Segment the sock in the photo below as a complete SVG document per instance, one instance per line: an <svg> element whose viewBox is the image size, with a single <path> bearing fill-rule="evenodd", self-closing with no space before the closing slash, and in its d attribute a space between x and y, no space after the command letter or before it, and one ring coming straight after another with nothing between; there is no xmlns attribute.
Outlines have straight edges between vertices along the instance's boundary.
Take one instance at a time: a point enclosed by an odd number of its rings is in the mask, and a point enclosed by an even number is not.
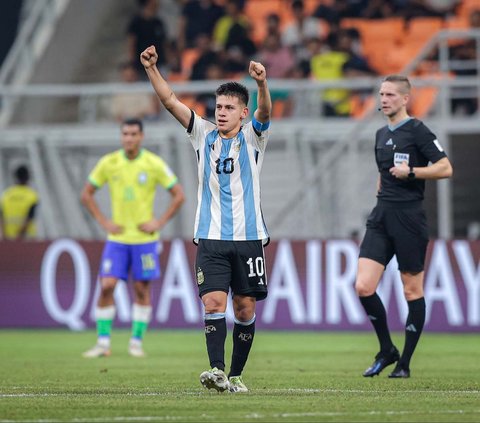
<svg viewBox="0 0 480 423"><path fill-rule="evenodd" d="M405 330L405 342L404 349L398 364L400 368L409 369L409 364L423 329L426 313L425 299L423 297L418 299L407 302L409 310Z"/></svg>
<svg viewBox="0 0 480 423"><path fill-rule="evenodd" d="M131 337L141 343L148 327L148 325L151 319L152 311L152 306L145 306L134 303L132 306L132 332Z"/></svg>
<svg viewBox="0 0 480 423"><path fill-rule="evenodd" d="M110 306L104 307L96 307L95 312L98 340L98 344L104 347L109 347L113 320L114 320L116 310L114 305Z"/></svg>
<svg viewBox="0 0 480 423"><path fill-rule="evenodd" d="M393 345L388 327L386 312L383 304L376 291L373 295L359 298L362 305L375 330L380 346L380 350L384 352L390 351Z"/></svg>
<svg viewBox="0 0 480 423"><path fill-rule="evenodd" d="M205 331L207 350L211 368L215 367L223 371L225 367L224 357L225 353L225 343L227 331L226 324L225 313L214 313L210 314L205 314L204 318L205 326Z"/></svg>
<svg viewBox="0 0 480 423"><path fill-rule="evenodd" d="M231 367L228 377L241 375L248 358L253 342L255 331L255 314L250 321L245 322L241 322L235 319L233 334L233 347Z"/></svg>

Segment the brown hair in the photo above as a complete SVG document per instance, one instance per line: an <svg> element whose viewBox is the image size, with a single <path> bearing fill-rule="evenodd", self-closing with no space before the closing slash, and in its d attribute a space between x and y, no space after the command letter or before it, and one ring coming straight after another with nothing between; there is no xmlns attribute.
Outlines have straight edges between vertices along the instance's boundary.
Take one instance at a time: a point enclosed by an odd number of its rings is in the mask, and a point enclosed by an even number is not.
<svg viewBox="0 0 480 423"><path fill-rule="evenodd" d="M383 81L384 82L390 82L399 84L402 88L399 90L401 91L405 94L409 94L411 89L411 85L409 80L406 76L400 75L387 75Z"/></svg>

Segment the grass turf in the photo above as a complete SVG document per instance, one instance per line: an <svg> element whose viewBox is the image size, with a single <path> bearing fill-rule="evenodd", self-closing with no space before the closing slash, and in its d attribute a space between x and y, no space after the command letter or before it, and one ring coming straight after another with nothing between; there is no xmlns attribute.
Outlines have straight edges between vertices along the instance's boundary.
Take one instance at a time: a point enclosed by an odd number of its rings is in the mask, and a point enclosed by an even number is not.
<svg viewBox="0 0 480 423"><path fill-rule="evenodd" d="M424 333L411 365L412 377L406 380L393 380L386 377L393 367L388 367L379 377L364 379L361 374L372 362L377 346L373 333L275 332L259 331L243 378L251 392L242 394L217 393L204 390L198 380L199 372L209 368L202 331L149 331L145 343L146 359L135 359L127 355L128 331L115 330L113 334L111 358L83 359L80 354L95 342L95 334L91 331L76 333L66 331L0 330L0 423L25 421L36 422L160 422L164 421L221 422L392 421L480 421L480 381L478 353L478 335ZM394 340L399 348L403 343L403 334L394 334ZM230 336L227 340L227 370L230 361L231 341Z"/></svg>

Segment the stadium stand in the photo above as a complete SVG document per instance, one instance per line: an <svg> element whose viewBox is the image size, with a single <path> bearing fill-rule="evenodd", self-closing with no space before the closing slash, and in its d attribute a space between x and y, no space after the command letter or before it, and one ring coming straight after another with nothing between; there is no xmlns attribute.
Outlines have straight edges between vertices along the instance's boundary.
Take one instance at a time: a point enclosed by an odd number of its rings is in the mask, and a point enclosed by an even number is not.
<svg viewBox="0 0 480 423"><path fill-rule="evenodd" d="M79 202L75 195L83 181L90 163L117 143L117 126L96 121L96 97L133 89L151 94L149 83L128 89L122 84L114 84L118 64L125 59L124 29L136 6L135 0L117 2L110 0L107 15L98 13L98 21L74 23L71 16L84 17L78 10L69 8L54 26L56 36L45 48L45 54L38 60L36 75L24 82L36 85L0 86L0 91L21 100L21 107L14 108L11 117L1 126L0 163L0 181L8 181L8 160L28 156L47 209L56 211L41 214L43 237L70 236L93 238L102 236L82 214L71 210ZM273 89L289 91L292 95L288 101L275 100L272 130L271 154L264 167L265 216L275 236L307 237L312 236L347 236L353 230L363 227L364 214L371 208L373 194L358 196L364 185L370 186L375 174L370 162L371 135L383 121L376 109L376 93L380 78L341 78L336 81L314 82L308 76L268 81ZM417 86L411 113L428 121L442 139L452 140L461 135L480 134L478 114L452 117L449 105L452 94L462 87L471 98L480 89L477 77L455 75L448 71L450 64L448 46L461 42L467 37L479 46L480 34L468 28L470 14L478 5L478 1L462 1L456 15L443 18L413 17L407 27L399 17L370 20L343 17L341 28L356 27L361 35L361 51L381 75L393 72L407 72ZM189 201L177 222L166 234L189 237L196 194L188 182L195 180L194 164L187 143L171 143L184 136L166 119L160 122L147 124L148 145L164 155L178 170L179 176L187 183L186 190ZM200 113L204 110L197 100L199 94L213 91L217 81L186 82L199 51L193 49L177 52L182 58L182 69L172 71L169 77L183 101ZM453 223L448 216L452 205L448 188L439 185L438 191L428 204L440 203L448 206L432 222L441 234L462 233L468 221L472 221L480 206L472 204L473 198L462 197L461 201L470 204ZM278 13L283 27L291 20L290 9L283 0L245 0L245 12L253 26L254 40L258 43L264 39L264 19L271 11ZM321 114L321 91L335 87L355 92L350 98L351 118L327 118ZM58 61L55 51L62 51L61 41L71 41L64 30L88 25L90 39L76 40L69 67L54 68ZM320 2L305 1L306 10L311 13ZM351 170L354 166L359 175L352 181ZM461 30L453 36L446 33L447 29ZM439 52L436 58L429 57L436 47ZM345 156L349 158L337 168L340 158ZM76 225L71 222L72 215L80 222ZM336 31L336 25L328 25L330 31ZM43 85L58 81L65 84ZM324 40L319 40L320 48L324 48ZM305 186L299 186L298 180L305 181ZM245 82L240 72L236 77ZM297 102L292 108L291 98ZM103 56L108 62L98 61ZM92 8L96 1L89 0ZM55 206L61 201L67 204Z"/></svg>

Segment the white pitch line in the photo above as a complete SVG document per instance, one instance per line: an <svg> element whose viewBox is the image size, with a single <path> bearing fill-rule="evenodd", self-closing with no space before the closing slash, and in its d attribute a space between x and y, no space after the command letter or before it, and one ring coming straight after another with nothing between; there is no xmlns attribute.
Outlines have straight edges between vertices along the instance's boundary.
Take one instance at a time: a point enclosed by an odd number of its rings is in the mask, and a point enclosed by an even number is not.
<svg viewBox="0 0 480 423"><path fill-rule="evenodd" d="M410 390L373 390L351 389L326 389L292 388L287 388L283 389L255 389L251 392L257 395L282 394L288 393L295 394L309 394L332 393L349 394L347 393L362 394L389 394L387 393L396 394L400 393L405 394L417 394L421 393L455 395L462 395L467 394L476 395L480 394L480 390L430 390L426 389ZM183 395L203 395L206 391L199 389L197 390L154 392L123 392L119 391L107 392L76 392L54 393L45 392L41 393L0 393L0 398L44 397L75 396L86 396L90 395L101 396L113 396L117 395L137 397L157 396L161 397Z"/></svg>
<svg viewBox="0 0 480 423"><path fill-rule="evenodd" d="M480 415L480 410L471 410L467 411L462 409L454 410L432 410L419 412L411 410L398 410L355 412L340 412L334 411L298 413L269 413L265 414L259 413L254 413L243 416L246 420L271 418L275 418L310 417L341 417L370 416L374 415L381 416L389 416L406 415L421 414L433 416L448 414L453 415L458 415L462 414L467 415ZM213 419L216 417L208 415L203 414L192 416L172 416L168 415L152 416L125 416L103 417L75 418L69 420L47 419L18 420L24 423L57 423L61 422L72 423L77 423L90 422L95 423L112 422L139 422L162 421L184 421L186 420L199 421L199 419ZM4 419L0 419L0 423L14 423L19 422L16 420Z"/></svg>

